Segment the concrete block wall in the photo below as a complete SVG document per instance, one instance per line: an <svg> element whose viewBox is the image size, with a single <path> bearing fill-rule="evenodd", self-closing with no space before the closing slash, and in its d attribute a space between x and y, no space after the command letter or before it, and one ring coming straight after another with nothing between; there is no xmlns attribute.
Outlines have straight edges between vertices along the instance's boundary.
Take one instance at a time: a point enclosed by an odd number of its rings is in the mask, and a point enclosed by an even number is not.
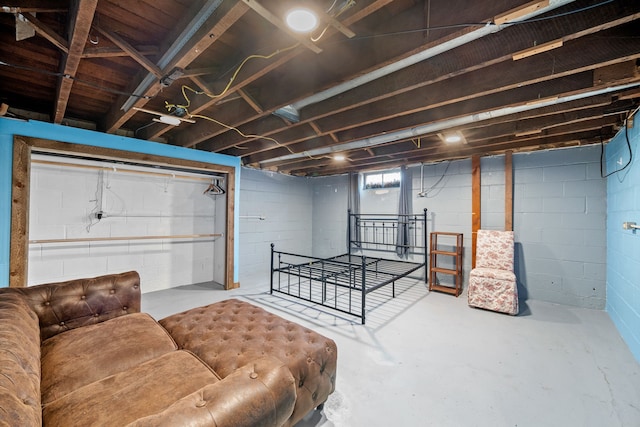
<svg viewBox="0 0 640 427"><path fill-rule="evenodd" d="M347 252L347 227L348 191L349 180L347 175L341 175L331 177L311 179L313 190L313 228L312 232L313 241L312 256L317 257L328 257L342 254Z"/></svg>
<svg viewBox="0 0 640 427"><path fill-rule="evenodd" d="M161 236L217 233L225 221L216 221L214 214L216 202L214 197L203 194L207 182L166 177L132 174L123 169L105 172L94 169L45 165L36 162L32 164L29 230L30 240L147 236ZM148 292L188 284L214 280L214 238L197 239L126 240L31 244L29 248L28 283L35 284L133 270L137 270L145 284L143 291ZM98 210L106 212L99 222L94 215ZM34 159L52 159L35 154ZM99 163L81 161L77 163L99 165Z"/></svg>
<svg viewBox="0 0 640 427"><path fill-rule="evenodd" d="M599 176L599 147L592 146L514 155L514 201L515 263L521 297L591 308L603 309L605 304L606 196L606 183ZM463 282L466 286L471 265L471 159L456 161L424 165L421 182L420 165L409 168L412 177L413 211L418 212L428 208L428 232L441 231L464 233ZM329 177L314 179L314 210L319 204L322 214L314 217L314 252L322 256L337 254L333 247L340 247L347 226L341 220L346 210L346 177ZM481 227L489 229L504 229L505 218L504 155L481 158ZM399 191L395 189L381 190L361 190L361 213L397 213ZM449 262L445 257L439 265L447 267ZM417 196L422 191L427 192L425 197ZM331 221L331 213L340 216ZM329 233L333 226L334 234Z"/></svg>
<svg viewBox="0 0 640 427"><path fill-rule="evenodd" d="M243 168L241 173L239 233L240 245L240 284L244 281L268 281L270 270L270 244L274 242L276 250L305 254L312 254L313 188L310 180L306 178L288 176L272 172Z"/></svg>
<svg viewBox="0 0 640 427"><path fill-rule="evenodd" d="M607 300L606 309L615 324L637 360L640 360L640 230L623 229L623 222L634 222L640 225L640 162L638 158L640 145L640 125L636 114L633 128L628 130L628 136L623 129L606 147L606 171L609 173L623 167L630 160L627 135L631 146L632 161L626 169L607 178L607 268L606 272L607 292Z"/></svg>
<svg viewBox="0 0 640 427"><path fill-rule="evenodd" d="M516 243L516 270L521 298L529 298L589 308L604 309L606 298L605 274L606 268L606 182L600 177L599 166L600 150L597 146L518 154L513 156L514 174L514 228Z"/></svg>
<svg viewBox="0 0 640 427"><path fill-rule="evenodd" d="M412 185L413 201L413 212L420 212L428 208L428 222L427 226L428 236L433 232L450 232L463 234L463 285L466 281L471 267L471 205L471 159L423 165L411 168L413 179ZM440 256L438 260L438 267L454 268L454 257ZM440 249L453 250L454 238L443 237L438 240ZM449 275L439 274L437 278L444 285L453 285L453 277Z"/></svg>

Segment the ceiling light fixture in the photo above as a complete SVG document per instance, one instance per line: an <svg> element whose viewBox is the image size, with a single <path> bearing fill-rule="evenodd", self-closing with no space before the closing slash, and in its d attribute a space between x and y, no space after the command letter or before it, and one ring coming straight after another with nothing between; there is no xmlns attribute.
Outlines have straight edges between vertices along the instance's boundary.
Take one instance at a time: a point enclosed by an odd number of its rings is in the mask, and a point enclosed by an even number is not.
<svg viewBox="0 0 640 427"><path fill-rule="evenodd" d="M457 143L461 141L462 139L460 135L456 134L452 134L450 135L446 135L445 138L445 142L450 143Z"/></svg>
<svg viewBox="0 0 640 427"><path fill-rule="evenodd" d="M286 16L285 20L287 24L293 31L301 33L307 33L316 29L318 25L318 18L314 12L305 8L296 8L289 11Z"/></svg>
<svg viewBox="0 0 640 427"><path fill-rule="evenodd" d="M337 154L333 156L334 160L338 161L342 161L346 160L346 158L345 156L340 154Z"/></svg>
<svg viewBox="0 0 640 427"><path fill-rule="evenodd" d="M178 126L181 122L180 118L173 116L164 115L160 115L158 119L153 118L153 121L162 123L174 126Z"/></svg>
<svg viewBox="0 0 640 427"><path fill-rule="evenodd" d="M465 143L466 145L466 140L465 138L460 131L454 131L456 132L439 133L438 135L442 141L443 141L448 144L452 144Z"/></svg>

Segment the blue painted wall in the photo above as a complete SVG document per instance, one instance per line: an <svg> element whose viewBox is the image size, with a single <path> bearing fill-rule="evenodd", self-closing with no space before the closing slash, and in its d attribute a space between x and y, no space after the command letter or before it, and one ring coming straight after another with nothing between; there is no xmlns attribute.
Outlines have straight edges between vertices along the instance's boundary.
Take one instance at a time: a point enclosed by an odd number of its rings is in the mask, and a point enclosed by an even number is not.
<svg viewBox="0 0 640 427"><path fill-rule="evenodd" d="M623 222L635 222L640 225L640 160L638 160L640 143L640 115L635 115L633 129L621 130L606 148L606 165L608 173L621 168L630 160L627 135L633 156L632 161L626 169L610 176L607 180L607 297L606 310L637 360L640 361L640 230L623 230Z"/></svg>
<svg viewBox="0 0 640 427"><path fill-rule="evenodd" d="M14 135L42 138L65 142L89 145L99 147L129 151L235 167L236 173L236 178L234 234L238 237L240 196L240 159L235 157L223 155L141 140L36 121L26 121L0 118L0 287L8 286L9 276L11 205L11 185L13 142ZM239 272L239 241L237 237L234 241L234 268L233 277L234 282L238 282Z"/></svg>

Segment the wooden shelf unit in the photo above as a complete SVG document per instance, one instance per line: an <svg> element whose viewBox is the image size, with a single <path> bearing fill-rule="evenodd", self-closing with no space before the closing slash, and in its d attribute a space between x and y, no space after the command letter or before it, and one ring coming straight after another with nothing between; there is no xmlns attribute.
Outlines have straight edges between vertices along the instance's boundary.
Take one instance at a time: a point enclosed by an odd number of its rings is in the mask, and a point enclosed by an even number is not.
<svg viewBox="0 0 640 427"><path fill-rule="evenodd" d="M430 238L430 265L429 274L429 291L437 291L459 296L462 291L462 263L463 237L463 233L445 232L432 232ZM454 282L455 286L446 286L437 284L437 273L447 274L454 276ZM454 269L438 267L438 255L453 257L453 261L455 265ZM453 251L439 249L443 244L442 240L438 241L440 236L448 236L447 241L454 240Z"/></svg>

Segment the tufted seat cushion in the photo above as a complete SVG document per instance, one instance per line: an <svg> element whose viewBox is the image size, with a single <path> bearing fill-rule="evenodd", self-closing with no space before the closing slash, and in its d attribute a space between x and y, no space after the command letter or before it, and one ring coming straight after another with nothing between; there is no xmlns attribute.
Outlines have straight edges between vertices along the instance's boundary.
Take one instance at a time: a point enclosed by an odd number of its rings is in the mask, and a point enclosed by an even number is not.
<svg viewBox="0 0 640 427"><path fill-rule="evenodd" d="M101 323L67 331L44 341L41 348L42 381L41 385L42 403L47 404L79 388L135 366L168 352L175 351L178 347L168 334L152 317L145 313L135 313L119 317Z"/></svg>
<svg viewBox="0 0 640 427"><path fill-rule="evenodd" d="M286 364L296 381L296 401L293 413L285 425L293 425L311 410L323 403L335 388L337 357L337 350L335 342L307 328L279 317L251 304L235 299L230 299L218 303L192 309L160 320L160 324L170 333L180 348L192 351L223 378L231 374L238 368L254 360L264 356L274 357Z"/></svg>
<svg viewBox="0 0 640 427"><path fill-rule="evenodd" d="M183 351L174 351L80 388L44 406L43 411L43 425L72 427L97 426L124 426L136 420L162 411L175 402L208 385L217 383L219 379L207 366L191 353Z"/></svg>

